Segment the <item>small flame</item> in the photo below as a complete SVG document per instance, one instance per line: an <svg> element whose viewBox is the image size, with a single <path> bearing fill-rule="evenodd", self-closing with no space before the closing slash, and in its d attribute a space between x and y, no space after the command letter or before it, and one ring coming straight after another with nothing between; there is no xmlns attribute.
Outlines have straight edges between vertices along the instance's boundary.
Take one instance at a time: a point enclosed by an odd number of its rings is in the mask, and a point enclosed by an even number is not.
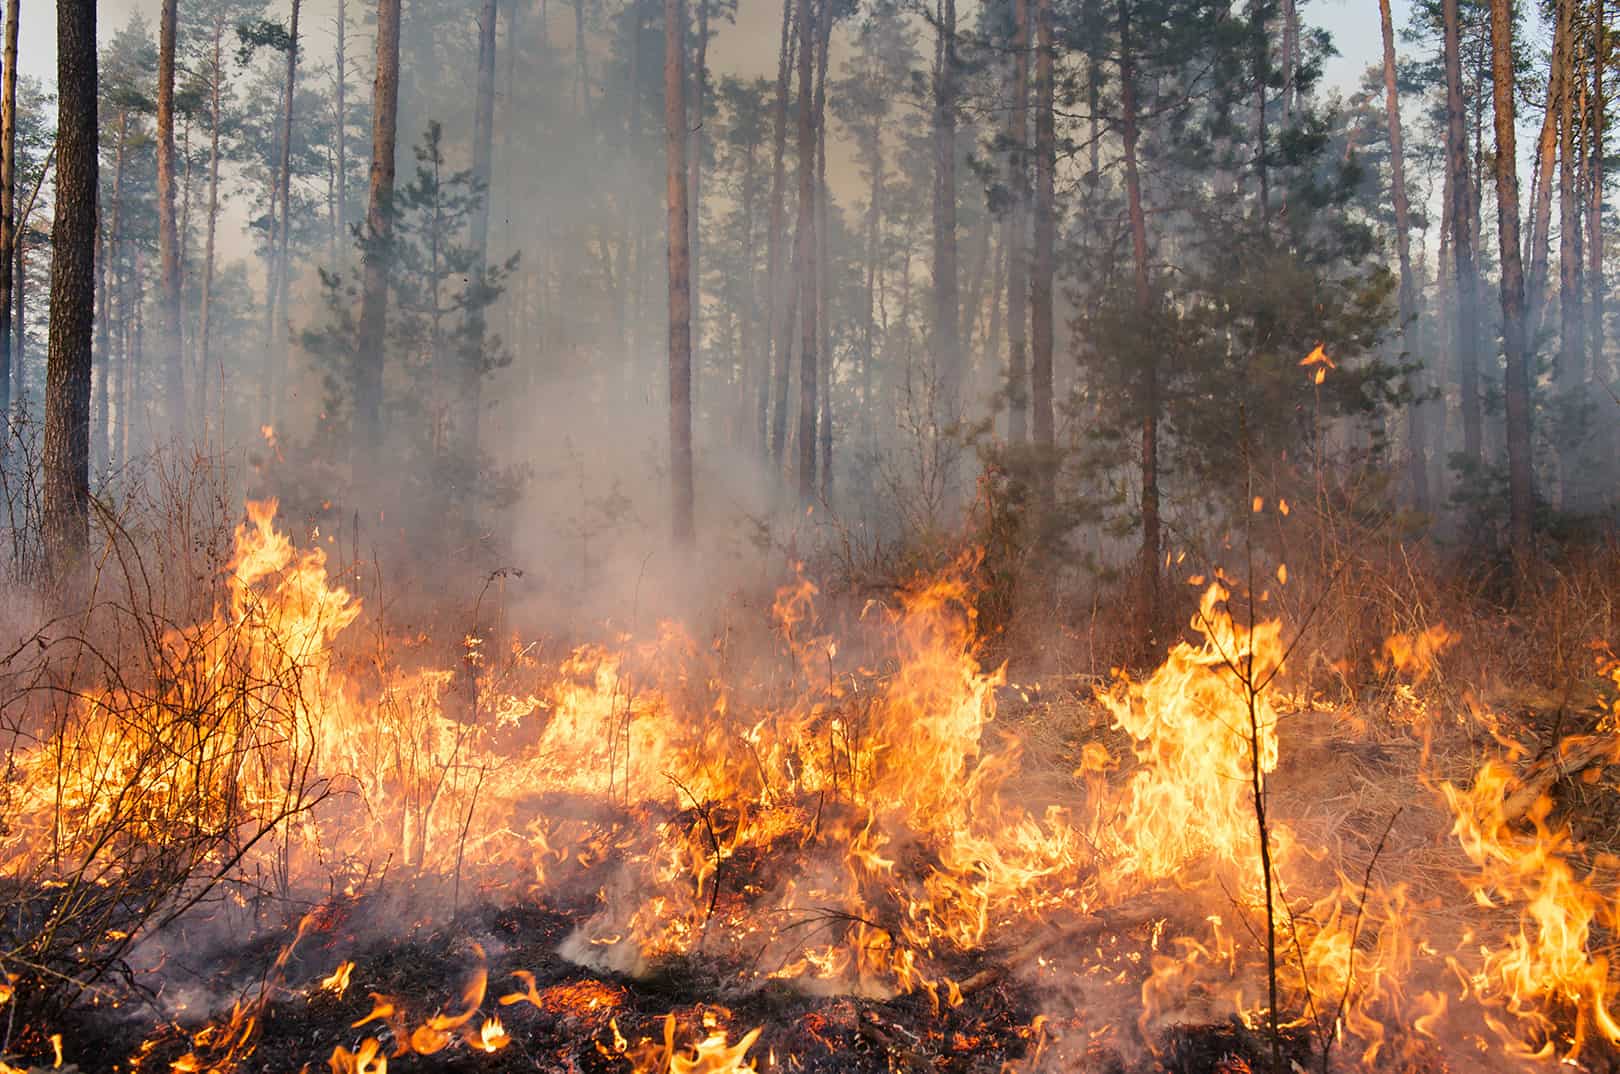
<svg viewBox="0 0 1620 1074"><path fill-rule="evenodd" d="M349 985L351 975L355 967L355 963L346 960L340 963L333 973L320 981L317 986L317 990L331 993L340 998L344 995Z"/></svg>

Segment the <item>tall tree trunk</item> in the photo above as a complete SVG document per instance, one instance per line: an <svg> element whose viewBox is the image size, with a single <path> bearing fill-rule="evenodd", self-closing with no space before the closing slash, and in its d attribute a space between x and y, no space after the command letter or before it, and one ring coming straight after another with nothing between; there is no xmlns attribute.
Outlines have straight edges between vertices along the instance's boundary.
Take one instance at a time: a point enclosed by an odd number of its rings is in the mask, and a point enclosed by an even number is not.
<svg viewBox="0 0 1620 1074"><path fill-rule="evenodd" d="M340 245L346 241L348 233L347 210L347 157L346 152L347 130L347 51L346 47L347 29L346 0L337 0L334 86L336 175L336 220L337 240Z"/></svg>
<svg viewBox="0 0 1620 1074"><path fill-rule="evenodd" d="M641 192L638 188L640 169L638 150L641 142L640 113L640 46L644 17L643 0L630 0L625 93L629 106L625 109L622 170L620 178L620 226L618 286L615 293L615 320L619 333L627 391L633 395L637 368L635 321L639 313L639 290L637 282L642 270L637 228L640 211Z"/></svg>
<svg viewBox="0 0 1620 1074"><path fill-rule="evenodd" d="M208 202L204 247L204 261L200 291L197 347L200 370L197 388L198 406L198 427L206 440L211 428L209 405L209 381L211 373L211 340L217 228L220 205L220 131L222 120L222 84L225 72L222 60L222 41L225 28L225 18L216 16L212 31L210 66L210 133Z"/></svg>
<svg viewBox="0 0 1620 1074"><path fill-rule="evenodd" d="M665 30L665 68L664 73L668 259L668 315L669 419L672 495L672 535L677 545L689 546L694 538L694 501L691 390L692 379L691 296L690 284L688 194L685 53L686 17L685 0L664 0Z"/></svg>
<svg viewBox="0 0 1620 1074"><path fill-rule="evenodd" d="M1259 219L1263 229L1268 228L1271 220L1267 101L1267 90L1270 77L1269 46L1267 19L1270 0L1251 0L1252 48L1252 75L1255 86L1255 129L1256 147L1255 158L1259 192Z"/></svg>
<svg viewBox="0 0 1620 1074"><path fill-rule="evenodd" d="M969 385L975 380L975 370L980 363L974 357L974 344L979 323L986 311L986 288L995 288L989 305L999 304L1003 289L999 281L990 279L994 274L992 255L997 246L997 236L1003 228L993 219L994 213L986 210L973 229L968 243L969 261L967 293L961 304L959 336L964 353L965 375ZM992 381L1002 374L1000 354L986 351L983 360L993 372L989 375Z"/></svg>
<svg viewBox="0 0 1620 1074"><path fill-rule="evenodd" d="M1008 229L1003 225L998 232L989 255L991 281L990 286L991 299L986 328L986 352L998 373L1004 328L1004 317L1006 306L1002 299L1006 292L1006 283L1008 272L1009 250Z"/></svg>
<svg viewBox="0 0 1620 1074"><path fill-rule="evenodd" d="M1298 101L1297 74L1300 58L1300 26L1296 0L1282 0L1283 36L1280 61L1283 67L1283 83L1281 101L1284 122L1292 119L1297 109Z"/></svg>
<svg viewBox="0 0 1620 1074"><path fill-rule="evenodd" d="M373 130L361 310L354 390L353 475L357 488L365 488L378 476L376 472L382 432L382 388L392 236L399 70L399 51L401 0L378 0L377 43L373 105Z"/></svg>
<svg viewBox="0 0 1620 1074"><path fill-rule="evenodd" d="M480 190L470 223L474 262L474 289L481 296L487 285L488 242L492 169L496 52L497 0L482 0L479 18L479 53L473 146L473 178ZM477 304L469 315L470 344L458 364L452 446L458 479L467 481L467 486L459 490L463 511L472 511L471 496L476 483L480 457L481 389L485 366L486 305Z"/></svg>
<svg viewBox="0 0 1620 1074"><path fill-rule="evenodd" d="M961 418L962 357L958 331L957 183L956 178L956 96L957 56L955 0L938 0L933 127L935 167L933 198L933 353L937 393L936 412L944 424L954 423Z"/></svg>
<svg viewBox="0 0 1620 1074"><path fill-rule="evenodd" d="M1529 568L1533 547L1533 520L1534 496L1531 450L1531 411L1529 365L1523 333L1524 287L1520 247L1520 217L1515 124L1514 76L1512 48L1513 20L1511 0L1491 0L1491 40L1496 151L1495 168L1501 272L1502 329L1505 360L1506 439L1509 466L1510 536L1514 559L1521 570Z"/></svg>
<svg viewBox="0 0 1620 1074"><path fill-rule="evenodd" d="M160 322L164 404L165 438L185 439L188 414L184 393L180 254L176 215L175 175L174 102L177 0L161 0L160 19L157 100L156 105L157 137L157 181L160 259Z"/></svg>
<svg viewBox="0 0 1620 1074"><path fill-rule="evenodd" d="M1416 289L1410 255L1410 214L1404 167L1404 144L1397 81L1396 54L1390 0L1379 0L1383 53L1383 72L1390 158L1392 197L1395 218L1396 244L1400 274L1398 298L1402 345L1408 361L1414 361L1417 348L1413 346L1416 314ZM1415 401L1407 407L1408 431L1409 477L1414 506L1421 512L1430 508L1427 459L1427 435L1423 405ZM1420 368L1413 376L1414 386L1420 397L1426 388L1426 379Z"/></svg>
<svg viewBox="0 0 1620 1074"><path fill-rule="evenodd" d="M1576 71L1574 17L1575 0L1557 0L1558 18L1564 29L1561 49L1555 48L1552 64L1560 71L1558 187L1560 218L1560 334L1556 383L1561 395L1569 399L1583 386L1585 378L1584 357L1586 338L1584 326L1580 244L1583 206L1576 186L1577 126L1578 114L1575 108ZM1567 429L1562 441L1570 440Z"/></svg>
<svg viewBox="0 0 1620 1074"><path fill-rule="evenodd" d="M268 395L264 422L272 424L279 420L288 368L290 309L290 260L289 256L291 145L293 134L299 42L299 27L301 0L291 0L290 33L286 62L285 90L277 184L277 200L280 206L280 216L274 239L276 250L274 261L275 287L279 307L272 329L268 362L270 366L266 380Z"/></svg>
<svg viewBox="0 0 1620 1074"><path fill-rule="evenodd" d="M827 82L833 7L831 0L824 0L819 9L816 93L815 97L816 161L815 203L817 250L817 280L816 331L817 335L819 420L818 425L820 495L824 502L830 502L832 490L832 391L833 357L829 328L831 284L831 260L827 253L829 198L827 181L826 124Z"/></svg>
<svg viewBox="0 0 1620 1074"><path fill-rule="evenodd" d="M1447 168L1453 197L1451 208L1453 261L1456 285L1456 344L1465 462L1476 467L1483 463L1483 418L1479 379L1479 332L1477 290L1478 279L1474 261L1473 226L1475 212L1469 175L1465 108L1461 77L1459 0L1442 0L1443 32L1443 53L1446 87L1447 134L1446 139Z"/></svg>
<svg viewBox="0 0 1620 1074"><path fill-rule="evenodd" d="M870 453L876 449L876 417L873 405L873 374L876 361L876 295L879 263L881 256L881 208L885 177L882 125L873 123L868 148L871 171L871 183L867 213L865 243L866 265L862 327L861 405L862 415L862 443Z"/></svg>
<svg viewBox="0 0 1620 1074"><path fill-rule="evenodd" d="M687 154L689 210L690 291L692 304L691 329L695 367L699 370L703 369L705 348L704 338L701 261L702 241L701 215L703 200L703 163L705 151L705 114L708 86L707 52L709 39L710 0L697 0L697 32L693 70L688 80L691 103L689 142Z"/></svg>
<svg viewBox="0 0 1620 1074"><path fill-rule="evenodd" d="M760 391L758 425L762 455L768 443L770 458L779 470L782 465L785 450L786 416L789 376L791 316L784 316L782 268L782 239L785 228L787 114L796 37L792 32L793 0L783 0L778 76L773 114L773 168L767 239L766 342L764 375ZM768 413L773 397L775 402L774 423L769 418Z"/></svg>
<svg viewBox="0 0 1620 1074"><path fill-rule="evenodd" d="M1563 80L1566 70L1556 59L1563 54L1570 27L1566 3L1560 3L1555 24L1555 37L1542 125L1538 137L1532 184L1531 217L1525 255L1529 263L1526 284L1526 340L1533 345L1539 338L1545 303L1549 256L1552 197L1552 177L1558 158L1560 104L1564 91Z"/></svg>
<svg viewBox="0 0 1620 1074"><path fill-rule="evenodd" d="M109 366L107 349L109 336L107 328L108 300L105 286L97 286L93 355L91 424L92 430L91 469L104 472L110 469L110 457ZM96 265L103 265L107 258L106 214L98 208L94 256ZM5 449L0 445L0 454ZM102 275L98 267L97 276Z"/></svg>
<svg viewBox="0 0 1620 1074"><path fill-rule="evenodd" d="M21 406L27 402L27 388L26 323L25 319L27 283L26 273L27 233L27 213L20 217L15 244L14 306L12 329L13 350L12 375L14 405Z"/></svg>
<svg viewBox="0 0 1620 1074"><path fill-rule="evenodd" d="M94 265L98 163L96 0L58 0L58 70L57 181L52 239L52 273L43 460L43 539L51 571L60 577L88 548L89 430L95 288Z"/></svg>
<svg viewBox="0 0 1620 1074"><path fill-rule="evenodd" d="M1604 78L1609 41L1605 0L1594 0L1592 80L1588 133L1590 141L1588 187L1588 286L1590 290L1590 312L1588 318L1591 359L1595 376L1606 376L1609 371L1605 366L1604 343L1604 302L1605 296L1604 263L1603 209L1606 106Z"/></svg>
<svg viewBox="0 0 1620 1074"><path fill-rule="evenodd" d="M1150 637L1158 618L1161 533L1158 473L1158 430L1159 386L1156 347L1149 345L1142 348L1138 404L1141 424L1142 516L1142 541L1139 566L1144 627ZM1129 0L1121 0L1119 7L1120 66L1123 150L1134 267L1135 302L1144 326L1149 322L1152 302L1149 273L1145 209L1143 203L1138 160L1138 106Z"/></svg>
<svg viewBox="0 0 1620 1074"><path fill-rule="evenodd" d="M1014 0L1015 28L1012 42L1013 66L1010 87L1012 98L1009 116L1007 174L1010 202L1006 216L1008 353L1007 371L1008 439L1015 444L1024 442L1028 435L1028 378L1027 371L1028 269L1025 216L1028 94L1029 0Z"/></svg>
<svg viewBox="0 0 1620 1074"><path fill-rule="evenodd" d="M813 69L816 35L813 14L815 6L808 0L801 0L800 11L798 136L799 176L797 279L799 293L800 361L797 480L800 504L809 505L813 500L816 489L817 349L817 246L815 230L815 182L816 170ZM832 0L819 0L823 7Z"/></svg>
<svg viewBox="0 0 1620 1074"><path fill-rule="evenodd" d="M733 445L744 450L754 450L758 445L753 438L754 402L761 374L760 363L754 359L760 325L759 283L757 270L757 209L760 192L757 145L751 143L747 148L744 172L741 179L740 209L743 221L743 244L744 287L739 314L738 338L735 350L739 390L736 402L733 436Z"/></svg>
<svg viewBox="0 0 1620 1074"><path fill-rule="evenodd" d="M1055 33L1051 0L1035 0L1037 36L1035 84L1036 99L1035 130L1034 258L1031 286L1033 439L1036 445L1049 451L1055 447L1054 382L1054 307L1056 206L1055 199ZM1052 474L1044 467L1041 485L1044 499L1050 504L1054 491Z"/></svg>
<svg viewBox="0 0 1620 1074"><path fill-rule="evenodd" d="M12 334L12 304L13 270L16 261L17 237L16 112L17 48L20 7L19 0L6 0L3 57L3 70L0 74L0 459L6 453L9 442L9 423L12 407L11 389L13 357Z"/></svg>
<svg viewBox="0 0 1620 1074"><path fill-rule="evenodd" d="M110 332L113 319L112 306L119 280L118 267L123 256L122 219L126 151L128 140L128 117L126 108L120 107L117 138L115 143L111 206L98 210L100 229L105 231L104 245L98 264L100 279L96 320L96 350L102 367L96 378L103 464L110 467L116 459L111 407L109 400L113 368L113 354ZM119 403L118 421L120 428L126 423L127 414Z"/></svg>

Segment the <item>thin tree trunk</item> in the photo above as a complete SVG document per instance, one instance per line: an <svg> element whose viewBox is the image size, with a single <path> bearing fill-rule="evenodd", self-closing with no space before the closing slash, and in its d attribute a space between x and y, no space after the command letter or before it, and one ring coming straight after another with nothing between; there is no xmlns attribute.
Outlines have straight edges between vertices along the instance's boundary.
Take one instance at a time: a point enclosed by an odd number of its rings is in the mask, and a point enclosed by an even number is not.
<svg viewBox="0 0 1620 1074"><path fill-rule="evenodd" d="M820 494L824 502L830 502L832 491L832 391L833 357L829 328L831 284L831 260L826 250L829 235L826 136L826 114L827 86L833 6L830 0L826 0L819 7L819 19L816 91L815 95L816 169L815 201L817 250L817 298L815 327L817 332L819 420L818 426Z"/></svg>
<svg viewBox="0 0 1620 1074"><path fill-rule="evenodd" d="M1270 73L1269 62L1269 45L1266 12L1269 0L1251 0L1251 21L1253 25L1253 66L1252 75L1255 85L1255 124L1256 148L1255 159L1259 192L1259 218L1263 229L1269 227L1271 215L1268 136L1267 91Z"/></svg>
<svg viewBox="0 0 1620 1074"><path fill-rule="evenodd" d="M1552 198L1552 176L1558 158L1560 102L1564 93L1563 80L1566 71L1556 59L1563 54L1569 29L1565 3L1559 5L1543 121L1538 138L1532 185L1531 219L1527 244L1526 339L1533 344L1539 337L1545 304L1549 254Z"/></svg>
<svg viewBox="0 0 1620 1074"><path fill-rule="evenodd" d="M1577 120L1574 89L1576 78L1574 16L1575 0L1557 0L1559 22L1564 26L1562 49L1555 48L1553 64L1560 72L1558 189L1560 213L1560 335L1556 381L1561 394L1568 398L1580 389L1585 379L1584 358L1586 335L1583 320L1583 290L1580 278L1582 257L1579 249L1583 207L1576 186Z"/></svg>
<svg viewBox="0 0 1620 1074"><path fill-rule="evenodd" d="M933 357L935 361L937 400L936 413L946 425L961 419L962 354L958 334L958 287L956 157L956 79L957 57L955 0L938 0L938 12L933 127L935 166L933 201Z"/></svg>
<svg viewBox="0 0 1620 1074"><path fill-rule="evenodd" d="M1281 55L1283 81L1281 105L1285 122L1292 119L1298 104L1297 73L1300 57L1300 27L1296 0L1282 0L1283 36Z"/></svg>
<svg viewBox="0 0 1620 1074"><path fill-rule="evenodd" d="M1458 0L1442 0L1444 65L1447 97L1447 166L1452 192L1452 247L1456 286L1456 344L1465 462L1476 467L1483 463L1483 418L1479 379L1479 336L1477 286L1473 238L1474 203L1471 192L1460 59L1460 28Z"/></svg>
<svg viewBox="0 0 1620 1074"><path fill-rule="evenodd" d="M815 181L816 171L813 64L816 36L811 0L801 0L800 11L798 136L799 178L797 280L799 292L800 360L800 380L797 475L799 500L803 506L812 503L816 491L817 347L817 256L815 226ZM822 7L832 1L821 0Z"/></svg>
<svg viewBox="0 0 1620 1074"><path fill-rule="evenodd" d="M355 372L353 475L357 488L367 488L376 477L382 431L382 384L391 252L399 72L400 0L378 0L377 43L373 112L373 132L357 362Z"/></svg>
<svg viewBox="0 0 1620 1074"><path fill-rule="evenodd" d="M1590 139L1588 189L1588 286L1590 290L1590 312L1588 318L1591 360L1595 378L1608 375L1604 352L1604 303L1605 299L1603 209L1606 106L1604 81L1607 50L1609 46L1605 0L1594 0L1594 42L1592 68L1592 88L1588 129Z"/></svg>
<svg viewBox="0 0 1620 1074"><path fill-rule="evenodd" d="M12 334L12 303L13 273L18 245L16 150L16 96L18 41L20 10L19 0L6 0L3 55L3 71L0 75L0 458L4 457L9 444L9 424L12 408L11 388L13 357Z"/></svg>
<svg viewBox="0 0 1620 1074"><path fill-rule="evenodd" d="M211 428L209 409L209 383L211 368L211 336L216 255L216 237L220 203L220 130L222 119L222 98L221 89L224 72L222 60L222 41L225 24L223 17L216 17L212 33L210 87L210 135L208 204L204 248L204 261L200 293L197 348L201 373L197 387L199 427L206 440Z"/></svg>
<svg viewBox="0 0 1620 1074"><path fill-rule="evenodd" d="M777 86L773 120L773 171L767 240L767 277L765 373L759 399L759 435L762 455L769 440L770 457L778 470L782 466L785 446L790 347L791 316L784 316L781 242L785 227L787 114L796 37L792 31L793 0L784 0ZM774 422L769 420L767 413L773 386L775 407Z"/></svg>
<svg viewBox="0 0 1620 1074"><path fill-rule="evenodd" d="M1054 313L1056 212L1055 193L1056 144L1055 139L1055 33L1051 0L1035 0L1037 33L1036 72L1034 235L1034 269L1031 285L1033 442L1049 451L1055 446L1054 381ZM1051 472L1043 466L1041 485L1044 499L1049 505L1055 492Z"/></svg>
<svg viewBox="0 0 1620 1074"><path fill-rule="evenodd" d="M160 265L160 322L164 401L165 437L185 440L188 414L184 393L180 255L176 216L175 179L174 94L177 24L177 0L162 0L160 15L157 103L157 171Z"/></svg>
<svg viewBox="0 0 1620 1074"><path fill-rule="evenodd" d="M346 0L338 0L336 18L335 65L335 84L336 198L336 218L337 240L340 245L346 241L348 233L347 211L347 161L346 152L347 130L347 76L346 43L347 29Z"/></svg>
<svg viewBox="0 0 1620 1074"><path fill-rule="evenodd" d="M452 446L457 480L467 482L460 495L462 511L472 512L472 493L477 480L480 458L481 391L485 365L486 305L481 302L487 283L488 241L492 168L498 0L482 0L479 18L479 54L473 140L473 179L479 189L470 224L474 260L474 288L479 300L469 315L470 344L458 363Z"/></svg>
<svg viewBox="0 0 1620 1074"><path fill-rule="evenodd" d="M1395 41L1389 0L1379 0L1383 51L1383 72L1389 145L1392 200L1395 216L1396 244L1400 274L1398 298L1402 345L1408 361L1413 361L1417 347L1413 346L1416 312L1416 289L1410 255L1410 215L1404 167L1404 144L1397 81ZM1409 475L1414 506L1420 511L1429 511L1430 497L1426 452L1427 436L1422 403L1414 402L1407 407ZM1414 388L1421 397L1426 387L1426 379L1420 368L1413 376Z"/></svg>
<svg viewBox="0 0 1620 1074"><path fill-rule="evenodd" d="M278 198L281 216L275 235L276 251L275 263L276 291L279 307L272 328L270 359L271 368L267 383L269 394L265 414L266 423L272 424L279 419L288 372L290 309L290 260L289 256L291 147L295 106L301 0L291 0L289 49L287 55L284 105L278 173Z"/></svg>
<svg viewBox="0 0 1620 1074"><path fill-rule="evenodd" d="M760 363L755 360L756 337L759 330L760 307L758 291L756 218L760 182L756 144L750 144L747 149L745 170L741 182L740 208L744 227L743 243L744 285L735 352L739 389L736 404L733 444L746 451L757 446L752 437L754 402L761 374Z"/></svg>
<svg viewBox="0 0 1620 1074"><path fill-rule="evenodd" d="M1012 43L1013 69L1010 87L1012 98L1009 116L1007 174L1010 203L1006 216L1007 288L1008 357L1007 372L1008 439L1016 445L1028 438L1028 372L1027 367L1028 271L1025 218L1028 94L1029 0L1014 0L1015 28Z"/></svg>
<svg viewBox="0 0 1620 1074"><path fill-rule="evenodd" d="M112 304L119 281L118 267L122 258L122 211L128 126L127 108L120 108L114 156L111 209L99 212L101 229L105 230L104 249L98 262L100 278L96 324L96 350L101 362L97 390L101 423L99 430L102 446L103 464L110 468L117 459L113 431L111 399L119 399L118 420L120 430L128 417L118 396L112 394L113 353L111 340ZM121 362L118 376L125 376Z"/></svg>
<svg viewBox="0 0 1620 1074"><path fill-rule="evenodd" d="M873 373L876 360L876 323L875 308L879 261L881 256L881 207L884 184L884 156L881 124L874 123L868 146L871 176L865 240L866 251L865 297L862 328L863 340L861 378L862 440L868 451L875 451L876 416L873 407Z"/></svg>
<svg viewBox="0 0 1620 1074"><path fill-rule="evenodd" d="M12 397L15 406L26 405L27 393L26 320L26 291L27 213L19 219L15 246L14 309L12 328L13 349L12 376L14 387Z"/></svg>
<svg viewBox="0 0 1620 1074"><path fill-rule="evenodd" d="M89 421L95 291L94 264L98 163L96 3L92 0L58 0L58 126L57 178L52 243L52 273L43 468L43 537L51 572L60 578L88 548L89 461Z"/></svg>
<svg viewBox="0 0 1620 1074"><path fill-rule="evenodd" d="M703 165L706 135L704 126L708 86L707 52L709 39L710 0L697 0L697 38L695 47L694 68L688 81L691 100L689 143L687 152L689 209L688 217L690 266L689 273L692 306L691 331L695 367L700 371L704 366L705 345L704 340L701 258L702 244Z"/></svg>
<svg viewBox="0 0 1620 1074"><path fill-rule="evenodd" d="M1491 0L1492 73L1496 145L1495 163L1501 274L1502 327L1505 361L1506 440L1509 465L1510 537L1514 558L1520 570L1529 569L1533 547L1533 520L1534 495L1531 453L1532 423L1528 361L1523 333L1524 287L1520 247L1520 218L1516 144L1511 0Z"/></svg>
<svg viewBox="0 0 1620 1074"><path fill-rule="evenodd" d="M991 298L986 334L986 352L991 358L992 365L999 367L1004 329L1005 304L1002 299L1006 293L1006 283L1008 272L1008 241L1007 228L1002 226L989 254L991 279L990 286Z"/></svg>
<svg viewBox="0 0 1620 1074"><path fill-rule="evenodd" d="M694 538L694 504L691 389L692 381L692 357L689 240L685 55L686 13L684 0L665 0L665 68L664 75L666 174L667 189L669 418L672 495L672 535L677 545L689 546Z"/></svg>
<svg viewBox="0 0 1620 1074"><path fill-rule="evenodd" d="M1150 345L1143 348L1138 401L1141 422L1142 518L1142 540L1139 567L1142 588L1143 624L1150 635L1158 619L1158 582L1161 539L1157 449L1159 385L1155 348ZM1120 65L1122 122L1126 183L1134 265L1135 303L1145 326L1150 316L1152 303L1149 274L1147 233L1138 162L1138 116L1137 93L1129 3L1121 0L1119 11Z"/></svg>

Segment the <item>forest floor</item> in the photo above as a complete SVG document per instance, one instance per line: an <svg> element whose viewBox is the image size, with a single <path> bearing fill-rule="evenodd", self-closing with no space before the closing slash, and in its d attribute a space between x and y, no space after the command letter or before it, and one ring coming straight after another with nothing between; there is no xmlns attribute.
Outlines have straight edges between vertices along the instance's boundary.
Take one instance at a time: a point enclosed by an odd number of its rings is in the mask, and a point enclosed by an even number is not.
<svg viewBox="0 0 1620 1074"><path fill-rule="evenodd" d="M746 1055L763 1070L813 1074L988 1074L1041 1070L1234 1074L1269 1068L1271 1042L1264 1028L1234 1017L1201 1017L1196 1006L1138 1025L1127 1008L1108 1018L1080 1009L1067 1017L1041 973L1016 964L1049 935L1058 962L1077 945L1063 921L1007 935L942 967L951 980L974 982L958 1004L937 1002L921 991L895 996L824 995L789 981L766 981L698 948L632 976L583 967L560 954L567 937L596 909L591 896L555 900L493 889L456 893L460 911L445 915L443 886L392 876L371 893L329 901L314 928L271 973L291 931L273 929L247 942L216 946L189 968L198 994L213 997L213 1026L183 1011L155 1034L144 1003L82 1006L61 1026L68 1058L82 1070L233 1070L255 1074L326 1070L333 1052L375 1036L384 1055L402 1051L406 1027L458 1009L473 977L488 972L480 1019L497 1014L507 1039L488 1053L453 1028L435 1054L395 1054L388 1070L610 1074L742 1070L740 1065L681 1058L711 1031L726 1031L733 1046L750 1030L760 1030ZM1468 864L1447 841L1451 819L1436 788L1440 780L1467 780L1481 756L1503 752L1500 725L1481 728L1463 712L1393 713L1404 699L1364 699L1353 708L1297 705L1282 712L1282 762L1272 784L1274 814L1296 843L1338 867L1409 888L1414 903L1442 915L1466 893L1456 882ZM1020 731L1036 779L1074 771L1086 743L1101 742L1117 757L1130 748L1080 678L1003 691L1000 721ZM1600 767L1555 775L1550 788L1560 814L1577 818L1581 862L1599 872L1613 871L1602 845L1620 838L1620 795ZM1163 932L1210 902L1206 892L1188 895L1188 910L1126 914L1107 938L1090 932L1079 946L1105 947L1116 997L1138 994ZM1520 770L1533 774L1562 736L1596 726L1602 711L1564 708L1510 713L1525 747ZM1391 1026L1393 1043L1368 1068L1414 1074L1469 1069L1441 1049ZM1358 1068L1343 1043L1328 1063L1309 1025L1283 1032L1282 1048L1291 1071ZM739 862L759 883L732 875L720 912L746 912L746 892L767 889L771 860ZM1620 1072L1620 1051L1599 1041L1585 1048L1574 1068ZM345 960L355 965L342 993L319 982ZM662 818L634 810L617 819L624 825L658 823ZM658 1052L670 1016L681 1047ZM235 997L240 1016L233 1027L219 1011ZM386 1002L399 1009L395 1017L366 1020ZM331 1064L333 1071L382 1071L381 1066Z"/></svg>

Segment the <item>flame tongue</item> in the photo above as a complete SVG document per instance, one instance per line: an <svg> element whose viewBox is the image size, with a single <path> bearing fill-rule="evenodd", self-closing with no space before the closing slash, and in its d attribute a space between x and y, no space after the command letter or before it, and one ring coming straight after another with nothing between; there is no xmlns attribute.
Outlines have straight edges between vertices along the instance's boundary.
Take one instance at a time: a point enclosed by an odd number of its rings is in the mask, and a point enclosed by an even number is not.
<svg viewBox="0 0 1620 1074"><path fill-rule="evenodd" d="M984 662L974 607L975 556L840 621L819 607L816 587L801 576L778 593L768 651L746 655L664 623L653 638L612 637L545 660L541 646L470 636L451 666L435 666L425 642L354 629L363 609L317 548L301 549L274 525L275 504L250 504L217 611L162 635L163 675L88 688L14 756L0 864L42 885L114 885L187 853L226 883L273 874L297 892L358 891L381 862L462 892L506 889L565 921L574 978L544 987L526 970L490 1005L484 951L444 1008L391 982L328 1062L334 1074L385 1074L391 1058L503 1050L536 1018L559 1020L609 1053L650 1074L753 1072L759 1029L736 1036L717 1021L687 1034L670 1014L659 1033L630 1044L617 1024L637 1025L633 990L584 972L640 974L661 962L704 958L739 990L789 978L803 991L887 998L914 992L938 1019L1005 976L1130 994L1145 1034L1187 1019L1265 1021L1255 930L1269 909L1288 931L1277 979L1294 1027L1358 1043L1361 1062L1379 1064L1404 1036L1489 1033L1498 1051L1574 1058L1590 1040L1620 1041L1599 937L1616 926L1614 904L1543 797L1521 835L1509 803L1534 797L1503 762L1485 762L1467 789L1440 782L1432 802L1402 802L1433 821L1443 808L1465 875L1454 893L1380 882L1372 863L1309 854L1313 803L1270 826L1276 892L1267 906L1255 833L1255 797L1283 784L1282 624L1233 621L1225 585L1207 587L1187 640L1147 677L1118 676L1095 696L1112 721L1111 734L1073 743L1073 713L1053 705L1062 741L1040 739L997 711L1008 673ZM253 1053L292 950L286 949L260 994L191 1036L175 1071L224 1071ZM1411 705L1456 635L1434 626L1393 637L1378 659L1407 680L1393 696ZM298 1002L343 1003L356 966L344 960ZM24 994L22 981L0 971L0 1005ZM1007 948L1006 975L974 969ZM1171 891L1172 909L1130 915ZM1434 905L1459 892L1473 900L1465 910Z"/></svg>

